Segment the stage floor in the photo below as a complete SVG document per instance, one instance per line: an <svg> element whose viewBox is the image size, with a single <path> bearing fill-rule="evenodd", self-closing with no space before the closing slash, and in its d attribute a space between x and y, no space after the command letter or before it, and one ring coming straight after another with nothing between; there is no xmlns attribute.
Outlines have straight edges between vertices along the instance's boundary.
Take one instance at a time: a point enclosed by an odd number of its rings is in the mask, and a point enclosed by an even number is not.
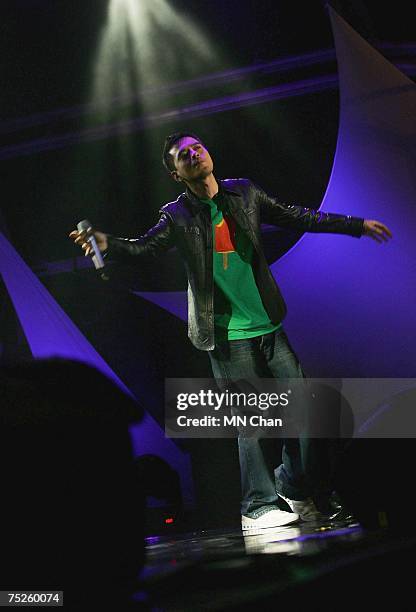
<svg viewBox="0 0 416 612"><path fill-rule="evenodd" d="M357 523L302 523L298 525L266 530L256 534L245 535L238 529L199 531L177 535L147 538L147 562L142 576L143 592L151 604L150 609L172 611L223 610L252 610L254 605L260 610L273 609L276 602L302 606L308 602L310 610L341 610L355 604L356 589L370 591L375 601L387 601L394 593L391 569L410 568L416 545L416 536L402 534L386 529L366 530ZM401 571L404 580L407 571Z"/></svg>
<svg viewBox="0 0 416 612"><path fill-rule="evenodd" d="M240 558L244 559L247 555L272 554L307 556L321 552L338 543L356 541L364 537L364 532L358 523L304 523L271 529L261 529L246 535L241 529L205 530L182 534L165 536L146 537L147 561L144 574L147 580L151 576L169 574L196 563L215 561L226 562L231 559Z"/></svg>

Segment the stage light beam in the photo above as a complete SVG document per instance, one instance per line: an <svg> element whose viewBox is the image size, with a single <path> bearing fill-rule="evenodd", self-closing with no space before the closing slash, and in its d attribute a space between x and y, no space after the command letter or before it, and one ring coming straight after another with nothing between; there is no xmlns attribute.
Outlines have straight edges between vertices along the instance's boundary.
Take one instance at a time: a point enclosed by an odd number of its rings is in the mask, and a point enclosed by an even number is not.
<svg viewBox="0 0 416 612"><path fill-rule="evenodd" d="M102 119L107 121L112 115L112 102L115 98L129 100L136 96L144 89L160 86L178 78L191 78L199 74L218 69L221 64L220 60L212 45L199 26L186 15L173 9L166 0L110 0L106 23L103 30L93 71L92 101L103 114ZM145 96L140 102L144 111L149 110Z"/></svg>

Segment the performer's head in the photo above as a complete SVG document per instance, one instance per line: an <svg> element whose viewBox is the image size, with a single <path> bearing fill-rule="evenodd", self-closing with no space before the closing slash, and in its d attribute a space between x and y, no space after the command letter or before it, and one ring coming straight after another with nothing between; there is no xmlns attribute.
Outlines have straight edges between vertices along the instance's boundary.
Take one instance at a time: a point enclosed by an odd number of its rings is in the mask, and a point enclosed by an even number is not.
<svg viewBox="0 0 416 612"><path fill-rule="evenodd" d="M213 161L208 151L199 137L194 134L187 132L177 132L168 136L165 141L163 152L163 163L166 168L174 180L178 182L192 183L199 180L203 180L211 174L213 170Z"/></svg>

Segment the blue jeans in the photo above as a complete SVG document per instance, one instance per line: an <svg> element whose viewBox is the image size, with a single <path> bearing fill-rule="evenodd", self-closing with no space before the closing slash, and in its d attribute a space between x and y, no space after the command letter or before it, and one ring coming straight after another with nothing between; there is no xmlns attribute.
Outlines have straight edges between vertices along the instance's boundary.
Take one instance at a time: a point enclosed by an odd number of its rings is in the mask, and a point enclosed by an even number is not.
<svg viewBox="0 0 416 612"><path fill-rule="evenodd" d="M291 499L301 500L313 494L313 479L319 478L319 466L314 455L314 440L306 438L285 439L282 450L282 464L275 468L272 462L279 442L271 437L262 439L245 437L240 435L238 439L239 456L242 490L241 513L254 518L278 506L278 492ZM214 350L209 352L214 377L221 386L243 379L268 378L299 378L305 377L298 359L290 345L282 326L275 332L249 339L235 340L219 343Z"/></svg>

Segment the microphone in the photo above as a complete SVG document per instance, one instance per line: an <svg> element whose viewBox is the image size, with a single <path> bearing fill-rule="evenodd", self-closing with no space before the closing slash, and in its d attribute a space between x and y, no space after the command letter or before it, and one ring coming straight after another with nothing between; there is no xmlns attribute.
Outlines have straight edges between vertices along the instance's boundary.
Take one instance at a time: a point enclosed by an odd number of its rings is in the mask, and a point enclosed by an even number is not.
<svg viewBox="0 0 416 612"><path fill-rule="evenodd" d="M109 280L109 277L104 273L103 269L105 265L101 252L98 246L94 235L92 234L87 237L87 241L91 247L93 251L92 260L97 271L101 271L100 275L103 280ZM86 219L81 221L77 225L77 231L81 232L85 231L88 232L92 230L92 226L89 220Z"/></svg>

